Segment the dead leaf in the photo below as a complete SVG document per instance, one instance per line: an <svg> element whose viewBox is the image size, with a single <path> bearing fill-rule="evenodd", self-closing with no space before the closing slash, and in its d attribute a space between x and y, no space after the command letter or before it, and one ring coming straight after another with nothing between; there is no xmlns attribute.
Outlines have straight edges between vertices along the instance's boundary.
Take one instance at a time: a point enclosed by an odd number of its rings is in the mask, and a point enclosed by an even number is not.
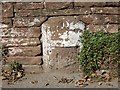
<svg viewBox="0 0 120 90"><path fill-rule="evenodd" d="M46 83L45 86L48 86L49 84L50 83Z"/></svg>
<svg viewBox="0 0 120 90"><path fill-rule="evenodd" d="M22 77L22 72L17 72L17 78L18 78Z"/></svg>
<svg viewBox="0 0 120 90"><path fill-rule="evenodd" d="M93 77L97 77L97 75L98 74L94 73L90 75Z"/></svg>
<svg viewBox="0 0 120 90"><path fill-rule="evenodd" d="M58 83L69 83L73 81L73 79L70 79L64 78L62 76L61 81L60 79Z"/></svg>
<svg viewBox="0 0 120 90"><path fill-rule="evenodd" d="M88 85L89 84L86 84L84 80L79 80L75 82L75 86L78 87L79 86L80 87L84 87Z"/></svg>
<svg viewBox="0 0 120 90"><path fill-rule="evenodd" d="M35 74L35 71L31 71L33 72L30 72L30 74Z"/></svg>
<svg viewBox="0 0 120 90"><path fill-rule="evenodd" d="M35 84L39 82L35 80L36 81L31 81L32 84Z"/></svg>
<svg viewBox="0 0 120 90"><path fill-rule="evenodd" d="M98 82L98 85L102 85L103 83L102 82Z"/></svg>

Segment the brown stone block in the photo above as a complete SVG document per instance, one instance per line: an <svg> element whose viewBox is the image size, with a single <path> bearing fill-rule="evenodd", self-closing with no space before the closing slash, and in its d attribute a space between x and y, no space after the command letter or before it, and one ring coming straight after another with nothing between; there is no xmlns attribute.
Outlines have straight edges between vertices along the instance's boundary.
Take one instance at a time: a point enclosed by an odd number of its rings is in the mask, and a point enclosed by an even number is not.
<svg viewBox="0 0 120 90"><path fill-rule="evenodd" d="M14 18L13 24L15 27L19 27L32 26L39 26L48 18L42 17L33 17L35 18L31 17L27 17L23 18Z"/></svg>
<svg viewBox="0 0 120 90"><path fill-rule="evenodd" d="M106 15L104 16L105 20L106 23L117 24L119 23L118 19L119 15Z"/></svg>
<svg viewBox="0 0 120 90"><path fill-rule="evenodd" d="M2 38L1 43L5 44L7 46L33 46L40 45L41 42L40 42L39 38Z"/></svg>
<svg viewBox="0 0 120 90"><path fill-rule="evenodd" d="M102 7L106 5L106 3L104 2L74 2L74 7Z"/></svg>
<svg viewBox="0 0 120 90"><path fill-rule="evenodd" d="M20 10L28 10L39 9L43 9L43 3L41 2L24 2L20 3L21 2L15 4L15 11Z"/></svg>
<svg viewBox="0 0 120 90"><path fill-rule="evenodd" d="M40 15L47 16L57 16L70 15L78 15L91 14L91 12L90 8L79 8L81 9L78 8L76 9L71 9L57 10L42 10L42 14Z"/></svg>
<svg viewBox="0 0 120 90"><path fill-rule="evenodd" d="M41 54L41 46L35 46L33 47L10 47L8 48L9 52L8 55L11 56L36 56Z"/></svg>
<svg viewBox="0 0 120 90"><path fill-rule="evenodd" d="M17 10L15 14L16 17L22 17L25 16L23 17L34 16L40 16L42 14L42 10L38 9L39 10Z"/></svg>
<svg viewBox="0 0 120 90"><path fill-rule="evenodd" d="M14 18L13 22L13 26L16 27L27 27L30 26L28 27L35 26L39 26L48 18L46 17L25 17L21 18Z"/></svg>
<svg viewBox="0 0 120 90"><path fill-rule="evenodd" d="M113 7L112 6L116 7L119 6L119 2L74 2L74 6L77 7L107 7L105 6L109 7Z"/></svg>
<svg viewBox="0 0 120 90"><path fill-rule="evenodd" d="M7 59L7 63L13 63L11 62L16 61L21 64L26 65L37 65L38 63L38 65L42 63L42 57L41 56L33 57L24 57L18 56L16 57L8 57Z"/></svg>
<svg viewBox="0 0 120 90"><path fill-rule="evenodd" d="M107 23L113 24L117 24L118 22L118 15L79 15L79 19L83 21L84 23L89 24L98 25L109 24Z"/></svg>
<svg viewBox="0 0 120 90"><path fill-rule="evenodd" d="M12 19L10 18L2 18L2 22L1 20L2 24L8 25L8 27L12 27Z"/></svg>
<svg viewBox="0 0 120 90"><path fill-rule="evenodd" d="M56 9L60 9L73 8L73 3L71 2L45 2L45 6L44 4L45 8L46 9L50 9L55 10Z"/></svg>
<svg viewBox="0 0 120 90"><path fill-rule="evenodd" d="M110 6L113 7L111 6L118 7L119 6L119 2L107 2L106 1L105 6Z"/></svg>
<svg viewBox="0 0 120 90"><path fill-rule="evenodd" d="M79 15L84 14L82 15L86 14L90 14L91 12L90 8L79 8L81 9L77 8L79 9L71 9L57 10L50 10L46 9L40 10L26 10L28 11L24 10L20 10L17 12L16 13L16 17L25 16L56 16L69 15Z"/></svg>
<svg viewBox="0 0 120 90"><path fill-rule="evenodd" d="M2 16L5 17L13 17L13 7L12 3L3 3L2 8Z"/></svg>
<svg viewBox="0 0 120 90"><path fill-rule="evenodd" d="M74 7L89 7L93 6L94 3L92 2L74 2Z"/></svg>
<svg viewBox="0 0 120 90"><path fill-rule="evenodd" d="M92 8L91 9L92 13L95 14L119 14L118 9L118 7L94 7Z"/></svg>
<svg viewBox="0 0 120 90"><path fill-rule="evenodd" d="M94 32L102 30L106 31L104 32L114 33L118 32L118 25L116 24L109 24L105 25L89 25L88 24L87 29Z"/></svg>
<svg viewBox="0 0 120 90"><path fill-rule="evenodd" d="M1 29L2 31L2 37L17 37L21 38L19 37L26 38L24 37L31 38L35 38L35 37L39 38L41 34L40 28L38 27L30 27L28 28L7 28Z"/></svg>
<svg viewBox="0 0 120 90"><path fill-rule="evenodd" d="M79 19L83 21L83 22L87 24L91 24L95 25L98 24L96 25L101 24L105 24L105 21L103 17L105 16L99 15L82 15L78 17L80 18Z"/></svg>

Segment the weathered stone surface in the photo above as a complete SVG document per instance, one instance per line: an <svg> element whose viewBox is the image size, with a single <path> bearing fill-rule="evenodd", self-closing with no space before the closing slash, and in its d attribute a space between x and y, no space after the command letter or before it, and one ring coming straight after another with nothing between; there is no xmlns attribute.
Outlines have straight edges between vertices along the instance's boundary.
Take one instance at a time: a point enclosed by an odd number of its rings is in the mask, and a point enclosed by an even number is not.
<svg viewBox="0 0 120 90"><path fill-rule="evenodd" d="M80 15L79 18L81 20L85 23L88 24L99 25L111 23L113 24L117 24L118 22L118 15Z"/></svg>
<svg viewBox="0 0 120 90"><path fill-rule="evenodd" d="M60 9L73 8L73 3L71 2L45 2L44 7L45 5L45 9L53 9L51 10L55 9L54 10L56 9Z"/></svg>
<svg viewBox="0 0 120 90"><path fill-rule="evenodd" d="M87 14L91 14L91 12L90 8L79 8L81 9L77 8L79 9L71 9L57 10L42 10L42 15L45 16L45 15L50 16L54 16L67 15L77 15L84 14L82 15Z"/></svg>
<svg viewBox="0 0 120 90"><path fill-rule="evenodd" d="M103 30L107 32L112 33L118 32L118 25L114 24L108 24L106 25L89 25L88 24L87 29L93 31L94 32L98 31Z"/></svg>
<svg viewBox="0 0 120 90"><path fill-rule="evenodd" d="M85 25L76 15L75 17L69 16L63 17L65 16L61 16L59 17L52 17L47 20L49 21L47 21L43 24L41 30L42 28L43 38L45 35L47 36L43 39L48 39L48 42L46 43L50 43L50 46L63 47L79 46L80 45L79 40L80 35L82 35L82 33L85 29Z"/></svg>
<svg viewBox="0 0 120 90"><path fill-rule="evenodd" d="M49 21L46 21L43 25L42 23L42 28L41 26L43 37L42 35L43 56L43 60L45 64L44 65L45 70L49 70L49 69L54 62L55 65L56 61L55 62L53 61L57 59L54 57L53 57L56 52L56 55L58 51L58 56L59 54L61 55L63 51L64 52L66 52L66 55L64 53L62 54L66 56L60 56L64 58L60 59L63 60L65 64L62 66L60 67L62 67L66 64L67 66L67 62L66 57L68 57L67 59L71 60L71 61L73 60L74 62L75 58L74 60L70 57L69 56L67 53L71 51L72 51L71 48L80 47L81 49L82 44L80 42L80 37L85 29L85 24L81 21L79 20L78 16L69 16L63 17L65 16L62 16L58 17L52 17L47 20ZM60 51L61 53L59 53L59 50L62 49L61 51ZM51 68L54 68L54 64L53 67ZM57 49L59 48L60 48L61 49ZM61 48L64 48L65 49L63 49ZM56 50L57 50L57 51L53 51ZM55 67L57 67L56 65ZM65 50L67 51L64 51Z"/></svg>
<svg viewBox="0 0 120 90"><path fill-rule="evenodd" d="M10 18L2 18L2 21L0 21L4 24L8 25L8 27L12 27L12 19Z"/></svg>
<svg viewBox="0 0 120 90"><path fill-rule="evenodd" d="M2 9L3 11L2 12L2 16L5 17L13 17L13 7L12 3L3 3Z"/></svg>
<svg viewBox="0 0 120 90"><path fill-rule="evenodd" d="M20 3L16 3L15 6L15 11L20 10L28 10L33 9L31 10L36 9L43 9L43 2L37 2L39 3L35 2L24 2Z"/></svg>
<svg viewBox="0 0 120 90"><path fill-rule="evenodd" d="M40 16L42 14L42 10L38 9L39 10L17 10L15 14L16 17L21 17L19 16L23 17L22 16L26 17L31 16Z"/></svg>
<svg viewBox="0 0 120 90"><path fill-rule="evenodd" d="M105 21L106 23L117 24L119 23L118 19L119 15L105 15L104 19L105 17Z"/></svg>
<svg viewBox="0 0 120 90"><path fill-rule="evenodd" d="M5 44L7 46L33 46L40 45L41 42L40 42L39 38L2 38L1 43Z"/></svg>
<svg viewBox="0 0 120 90"><path fill-rule="evenodd" d="M35 38L39 38L41 34L40 27L31 27L27 28L7 28L1 29L2 33L2 35L0 36L5 37L9 37L7 38L14 37L19 37L23 38L27 37L28 38L32 38L30 37L34 38L37 37Z"/></svg>
<svg viewBox="0 0 120 90"><path fill-rule="evenodd" d="M42 57L41 56L33 57L24 57L18 56L16 57L8 57L7 59L7 63L12 63L10 62L16 61L21 64L26 65L38 65L42 63Z"/></svg>
<svg viewBox="0 0 120 90"><path fill-rule="evenodd" d="M18 27L22 27L35 26L39 26L48 18L46 17L26 17L22 18L14 18L13 22L13 26Z"/></svg>
<svg viewBox="0 0 120 90"><path fill-rule="evenodd" d="M92 13L95 14L119 14L118 9L118 7L94 7L92 8L91 9Z"/></svg>
<svg viewBox="0 0 120 90"><path fill-rule="evenodd" d="M37 46L33 47L9 47L8 50L9 51L8 55L11 56L34 56L42 54L41 53L41 46Z"/></svg>
<svg viewBox="0 0 120 90"><path fill-rule="evenodd" d="M16 13L16 17L27 16L56 16L69 15L79 15L84 14L82 15L86 14L90 14L91 12L90 8L81 8L79 9L71 9L57 10L47 10L49 9L45 10L46 9L40 10L26 10L28 11L24 10L20 10L17 12Z"/></svg>
<svg viewBox="0 0 120 90"><path fill-rule="evenodd" d="M74 2L74 6L77 7L106 7L104 6L110 7L114 6L115 7L119 6L119 3L117 2ZM75 1L76 1L77 0L75 0Z"/></svg>
<svg viewBox="0 0 120 90"><path fill-rule="evenodd" d="M101 6L105 6L105 2L74 2L74 7L88 7L99 6L103 7Z"/></svg>
<svg viewBox="0 0 120 90"><path fill-rule="evenodd" d="M115 7L119 6L119 2L107 2L106 1L105 6L110 6L113 7L111 6Z"/></svg>
<svg viewBox="0 0 120 90"><path fill-rule="evenodd" d="M78 48L74 48L76 47L72 48L71 47L69 48L57 48L53 49L51 54L50 57L50 62L49 60L50 64L50 68L53 69L70 68L68 67L72 66L71 67L73 66L74 68L74 65L77 65L78 70L79 68L79 62L77 58L78 52L79 52ZM76 71L75 69L74 71Z"/></svg>

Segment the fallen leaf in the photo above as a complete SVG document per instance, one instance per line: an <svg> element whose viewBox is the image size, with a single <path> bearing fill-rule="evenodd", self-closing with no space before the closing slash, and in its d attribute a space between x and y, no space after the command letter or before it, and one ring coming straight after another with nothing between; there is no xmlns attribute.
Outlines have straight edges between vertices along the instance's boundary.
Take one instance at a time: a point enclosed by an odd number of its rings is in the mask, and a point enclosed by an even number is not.
<svg viewBox="0 0 120 90"><path fill-rule="evenodd" d="M79 86L80 87L84 87L88 85L89 84L86 84L84 80L78 80L75 82L75 86L78 87Z"/></svg>
<svg viewBox="0 0 120 90"><path fill-rule="evenodd" d="M103 83L102 82L98 82L98 85L102 85Z"/></svg>
<svg viewBox="0 0 120 90"><path fill-rule="evenodd" d="M30 74L35 74L35 71L31 71L33 72L30 72Z"/></svg>
<svg viewBox="0 0 120 90"><path fill-rule="evenodd" d="M73 79L70 79L64 78L62 76L61 81L60 79L58 83L69 83L73 81Z"/></svg>
<svg viewBox="0 0 120 90"><path fill-rule="evenodd" d="M31 81L32 84L35 84L39 82L35 80L36 81Z"/></svg>
<svg viewBox="0 0 120 90"><path fill-rule="evenodd" d="M97 77L97 75L98 74L94 73L90 75L93 77Z"/></svg>
<svg viewBox="0 0 120 90"><path fill-rule="evenodd" d="M48 86L49 84L50 83L46 83L45 86Z"/></svg>
<svg viewBox="0 0 120 90"><path fill-rule="evenodd" d="M17 72L17 78L18 78L22 77L22 72Z"/></svg>

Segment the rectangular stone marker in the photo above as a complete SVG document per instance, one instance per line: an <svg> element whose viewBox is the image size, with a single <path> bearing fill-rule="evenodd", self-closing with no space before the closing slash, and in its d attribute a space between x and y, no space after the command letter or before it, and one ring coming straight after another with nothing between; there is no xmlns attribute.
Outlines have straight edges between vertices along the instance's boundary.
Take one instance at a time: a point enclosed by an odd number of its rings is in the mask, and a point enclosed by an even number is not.
<svg viewBox="0 0 120 90"><path fill-rule="evenodd" d="M72 67L74 72L75 71L78 70L79 66L78 60L77 59L77 55L79 51L78 49L82 47L82 44L80 42L80 37L84 31L85 29L85 24L79 20L79 17L73 16L69 16L63 17L65 16L61 16L59 17L52 17L47 20L43 25L42 23L42 35L43 51L43 57L44 67L45 71L52 69L61 69L67 67L67 70L70 67ZM76 66L75 68L73 67Z"/></svg>

